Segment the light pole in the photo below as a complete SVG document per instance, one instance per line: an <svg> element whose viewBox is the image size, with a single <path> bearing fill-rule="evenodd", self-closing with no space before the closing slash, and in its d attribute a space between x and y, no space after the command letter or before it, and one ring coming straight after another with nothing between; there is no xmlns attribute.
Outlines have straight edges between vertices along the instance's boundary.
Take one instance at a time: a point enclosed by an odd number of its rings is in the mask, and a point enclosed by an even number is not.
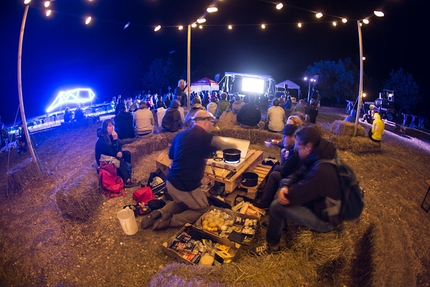
<svg viewBox="0 0 430 287"><path fill-rule="evenodd" d="M307 101L309 104L310 100L310 90L311 82L316 82L316 79L314 78L309 78L309 80L306 76L304 79L306 81L308 81L308 92Z"/></svg>
<svg viewBox="0 0 430 287"><path fill-rule="evenodd" d="M22 87L21 65L22 59L22 49L24 33L29 7L30 0L25 0L24 2L25 6L20 33L18 49L17 73L18 89L18 93L20 109L21 116L24 134L26 139L28 149L36 166L36 167L40 177L42 174L39 162L34 152L31 140L28 130L27 126L25 113L23 100Z"/></svg>

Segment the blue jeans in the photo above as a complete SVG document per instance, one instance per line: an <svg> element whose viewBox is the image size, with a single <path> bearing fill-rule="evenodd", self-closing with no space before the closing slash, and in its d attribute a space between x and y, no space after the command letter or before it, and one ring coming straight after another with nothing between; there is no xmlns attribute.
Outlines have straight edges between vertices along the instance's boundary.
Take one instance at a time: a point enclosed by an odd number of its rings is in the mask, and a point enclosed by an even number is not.
<svg viewBox="0 0 430 287"><path fill-rule="evenodd" d="M285 224L285 220L288 220L292 222L302 226L306 226L312 230L319 232L328 232L334 229L332 225L316 216L309 208L302 206L297 206L283 205L279 203L278 198L271 203L270 209L270 213L269 222L266 235L266 240L269 244L274 245L279 244L280 240Z"/></svg>

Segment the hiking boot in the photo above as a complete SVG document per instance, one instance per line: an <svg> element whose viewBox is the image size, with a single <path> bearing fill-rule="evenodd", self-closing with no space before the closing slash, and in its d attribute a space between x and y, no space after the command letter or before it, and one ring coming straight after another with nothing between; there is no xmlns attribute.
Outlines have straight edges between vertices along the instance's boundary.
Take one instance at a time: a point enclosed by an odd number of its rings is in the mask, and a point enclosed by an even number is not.
<svg viewBox="0 0 430 287"><path fill-rule="evenodd" d="M141 222L141 228L144 229L145 229L153 225L156 220L161 217L161 213L158 211L153 211L148 215L144 216Z"/></svg>
<svg viewBox="0 0 430 287"><path fill-rule="evenodd" d="M168 228L170 224L173 214L169 212L165 213L164 213L161 218L154 222L153 226L153 230L162 230Z"/></svg>
<svg viewBox="0 0 430 287"><path fill-rule="evenodd" d="M165 220L161 219L160 219L153 224L153 228L152 228L154 231L167 229L169 227L171 220L171 218Z"/></svg>
<svg viewBox="0 0 430 287"><path fill-rule="evenodd" d="M248 250L248 253L252 256L258 257L261 256L272 254L276 254L281 252L279 245L277 248L273 247L270 247L270 245L266 243L266 244L260 246L254 247Z"/></svg>

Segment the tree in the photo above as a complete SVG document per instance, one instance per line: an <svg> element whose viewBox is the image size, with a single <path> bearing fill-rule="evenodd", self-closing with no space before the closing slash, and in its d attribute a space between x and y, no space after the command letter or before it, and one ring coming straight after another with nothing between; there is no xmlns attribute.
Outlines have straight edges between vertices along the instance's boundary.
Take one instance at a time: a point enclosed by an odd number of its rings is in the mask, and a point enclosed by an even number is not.
<svg viewBox="0 0 430 287"><path fill-rule="evenodd" d="M393 69L390 73L390 78L385 83L383 88L394 91L394 96L395 102L399 104L403 112L409 113L418 108L418 105L423 98L419 95L419 86L414 80L411 74L404 72L402 68L396 71Z"/></svg>
<svg viewBox="0 0 430 287"><path fill-rule="evenodd" d="M324 102L339 105L343 104L347 100L355 100L358 95L358 68L352 62L350 58L346 58L344 59L339 59L337 62L333 61L323 61L317 62L312 66L307 67L305 74L312 75L318 75L318 82L316 83L316 87L320 93L321 99Z"/></svg>
<svg viewBox="0 0 430 287"><path fill-rule="evenodd" d="M175 66L171 58L167 58L164 62L162 58L156 58L151 64L148 71L144 75L142 81L144 88L160 94L162 94L163 89L167 89L168 86L175 82L176 77L175 74Z"/></svg>

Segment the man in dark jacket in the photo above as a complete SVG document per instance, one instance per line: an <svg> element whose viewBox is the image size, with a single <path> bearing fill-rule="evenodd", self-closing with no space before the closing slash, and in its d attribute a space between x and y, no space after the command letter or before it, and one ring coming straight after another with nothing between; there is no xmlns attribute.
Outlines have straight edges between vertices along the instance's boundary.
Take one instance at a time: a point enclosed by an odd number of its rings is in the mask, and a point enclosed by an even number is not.
<svg viewBox="0 0 430 287"><path fill-rule="evenodd" d="M121 109L119 113L114 117L115 129L115 130L118 135L119 141L123 144L128 143L136 139L133 122L133 117L131 113L126 111L126 109L125 105L120 107L122 108Z"/></svg>
<svg viewBox="0 0 430 287"><path fill-rule="evenodd" d="M212 114L204 110L198 110L193 118L194 126L179 133L175 136L169 149L168 157L172 160L172 164L168 174L166 184L169 195L174 199L165 206L159 210L154 211L149 215L143 218L140 226L145 229L153 225L153 230L160 230L169 227L181 227L186 223L193 223L204 213L208 210L210 206L205 193L200 188L206 165L206 158L208 158L211 152L216 151L216 141L213 141L214 136L210 133L215 119Z"/></svg>
<svg viewBox="0 0 430 287"><path fill-rule="evenodd" d="M161 126L162 126L164 130L171 132L175 132L182 128L183 124L180 113L178 109L180 105L180 101L176 100L171 103L171 107L166 111L164 117L163 117Z"/></svg>
<svg viewBox="0 0 430 287"><path fill-rule="evenodd" d="M322 138L319 130L310 124L299 128L296 132L296 141L295 145L303 166L290 177L282 182L282 187L279 191L278 199L274 200L270 207L270 214L268 227L266 235L267 245L257 247L250 250L250 254L258 256L269 253L275 253L280 251L280 238L285 225L285 220L304 226L318 232L327 232L333 230L341 221L339 215L327 215L325 209L330 207L327 198L337 201L340 207L341 191L338 175L335 166L329 163L325 163L315 164L319 160L327 160L335 158L336 153L336 149L333 144Z"/></svg>
<svg viewBox="0 0 430 287"><path fill-rule="evenodd" d="M258 106L256 105L255 100L255 96L251 95L250 97L249 95L249 102L242 106L239 111L237 115L237 120L242 126L251 127L256 127L259 123L261 119L261 112Z"/></svg>

